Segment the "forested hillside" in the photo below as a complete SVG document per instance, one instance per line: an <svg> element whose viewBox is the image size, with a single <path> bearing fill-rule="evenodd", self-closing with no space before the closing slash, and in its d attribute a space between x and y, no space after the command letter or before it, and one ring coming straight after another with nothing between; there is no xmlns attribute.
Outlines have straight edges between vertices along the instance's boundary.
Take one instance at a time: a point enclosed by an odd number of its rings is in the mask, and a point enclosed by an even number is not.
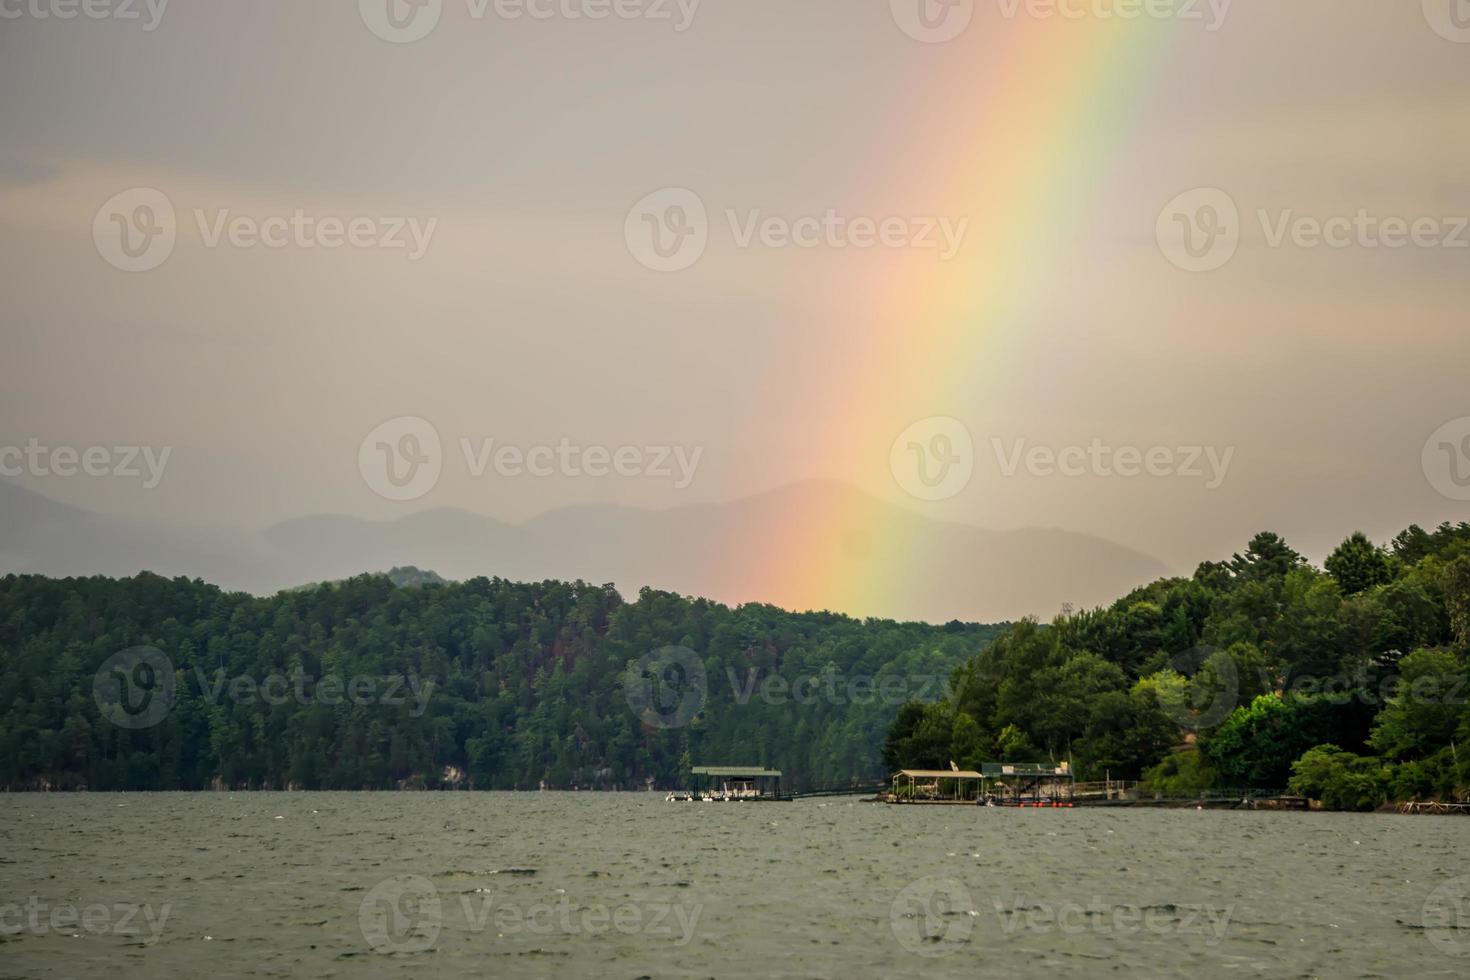
<svg viewBox="0 0 1470 980"><path fill-rule="evenodd" d="M1465 798L1470 785L1470 524L1462 523L1427 532L1415 525L1381 549L1360 534L1351 535L1318 570L1274 534L1262 533L1228 561L1202 564L1192 578L1161 580L1127 595L1108 608L1060 618L1048 626L1024 620L955 672L951 696L938 704L905 706L889 733L883 756L890 766L941 767L953 758L968 766L995 760L1069 760L1081 778L1139 779L1163 793L1191 793L1209 787L1287 787L1338 808L1369 809L1393 800Z"/></svg>
<svg viewBox="0 0 1470 980"><path fill-rule="evenodd" d="M411 569L370 576L257 598L195 581L157 577L61 579L12 575L0 580L0 786L16 789L379 788L458 786L488 789L671 787L685 785L690 763L761 764L785 769L798 786L825 786L880 775L879 749L898 706L911 698L938 698L952 669L978 652L999 628L960 624L942 627L787 612L762 604L734 608L649 590L627 603L611 587L557 582L522 584L481 578L454 585Z"/></svg>

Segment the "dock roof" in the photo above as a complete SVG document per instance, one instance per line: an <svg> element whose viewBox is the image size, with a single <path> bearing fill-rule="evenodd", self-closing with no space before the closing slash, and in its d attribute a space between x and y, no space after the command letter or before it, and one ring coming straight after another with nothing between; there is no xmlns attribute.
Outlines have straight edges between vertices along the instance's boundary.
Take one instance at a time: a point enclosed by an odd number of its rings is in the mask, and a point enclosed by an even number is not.
<svg viewBox="0 0 1470 980"><path fill-rule="evenodd" d="M917 778L964 778L977 779L981 778L981 773L969 770L901 770L895 775Z"/></svg>
<svg viewBox="0 0 1470 980"><path fill-rule="evenodd" d="M691 768L691 773L697 775L747 777L778 777L782 775L781 771L757 766L695 766Z"/></svg>
<svg viewBox="0 0 1470 980"><path fill-rule="evenodd" d="M1000 776L1053 776L1070 777L1073 775L1067 767L1046 763L992 763L986 762L982 767L984 774L989 777Z"/></svg>

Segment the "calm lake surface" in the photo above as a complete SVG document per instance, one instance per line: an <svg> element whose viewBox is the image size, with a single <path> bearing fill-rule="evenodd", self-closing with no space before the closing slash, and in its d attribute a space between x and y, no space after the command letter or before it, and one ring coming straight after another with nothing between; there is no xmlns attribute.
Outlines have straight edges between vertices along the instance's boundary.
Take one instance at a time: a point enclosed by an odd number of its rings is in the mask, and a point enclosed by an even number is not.
<svg viewBox="0 0 1470 980"><path fill-rule="evenodd" d="M548 977L1179 976L1465 977L1470 971L1470 825L1462 818L1255 812L1048 810L881 806L841 798L780 804L668 804L660 794L245 793L241 794L13 795L0 798L0 977Z"/></svg>

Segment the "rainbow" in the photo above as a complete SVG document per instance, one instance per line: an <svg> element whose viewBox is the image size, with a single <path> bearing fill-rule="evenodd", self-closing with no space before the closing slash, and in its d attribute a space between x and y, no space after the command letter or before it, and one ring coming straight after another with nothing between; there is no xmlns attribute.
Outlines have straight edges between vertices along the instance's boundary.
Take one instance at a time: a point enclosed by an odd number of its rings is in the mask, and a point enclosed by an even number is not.
<svg viewBox="0 0 1470 980"><path fill-rule="evenodd" d="M972 424L976 394L1002 400L1008 379L990 365L1016 363L1032 340L1028 314L1037 300L1058 287L1060 269L1087 259L1078 251L1148 87L1164 64L1170 34L1198 26L1164 21L1082 20L985 17L983 2L965 36L921 51L923 70L897 99L902 116L887 131L897 144L865 178L875 186L935 187L939 214L971 217L963 249L947 263L928 253L907 253L891 260L867 302L873 312L838 363L846 398L827 407L818 442L827 458L826 472L859 486L891 486L889 447L902 430L917 419L950 413ZM834 506L818 493L772 531L785 545L757 575L766 596L788 607L875 615L894 608L895 590L923 580L924 557L908 545L903 527L860 504Z"/></svg>

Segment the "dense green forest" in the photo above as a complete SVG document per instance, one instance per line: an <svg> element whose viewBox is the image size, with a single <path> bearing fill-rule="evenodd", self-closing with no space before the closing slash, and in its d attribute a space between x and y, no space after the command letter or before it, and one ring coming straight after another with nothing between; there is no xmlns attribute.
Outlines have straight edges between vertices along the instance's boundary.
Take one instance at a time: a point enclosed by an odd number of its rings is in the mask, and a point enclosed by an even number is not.
<svg viewBox="0 0 1470 980"><path fill-rule="evenodd" d="M1274 534L1260 533L1240 555L1138 589L1107 608L1007 626L899 623L751 604L736 608L646 589L628 603L609 585L479 579L455 584L412 568L256 597L185 579L4 577L0 584L0 786L12 789L383 788L658 788L687 786L690 765L721 763L777 766L798 789L872 780L893 767L974 766L987 761L1069 761L1080 778L1136 779L1171 796L1211 787L1287 787L1340 808L1365 809L1402 799L1464 799L1470 791L1470 760L1458 754L1470 734L1470 523L1404 531L1384 548L1355 533L1316 569Z"/></svg>
<svg viewBox="0 0 1470 980"><path fill-rule="evenodd" d="M1470 523L1424 531L1415 525L1381 549L1359 533L1345 540L1318 570L1274 534L1262 533L1228 561L1201 564L1193 577L1157 581L1102 609L1059 618L1048 625L1022 620L954 673L950 696L938 703L904 705L886 739L882 757L889 767L943 767L952 759L970 767L989 760L1070 762L1081 779L1141 779L1145 788L1173 796L1215 787L1288 788L1339 809L1371 809L1394 800L1461 800L1470 794L1470 754L1459 756L1470 734Z"/></svg>
<svg viewBox="0 0 1470 980"><path fill-rule="evenodd" d="M521 584L484 578L450 584L429 573L405 569L259 597L223 591L204 582L157 577L57 579L13 575L0 579L0 786L15 789L383 788L460 786L487 789L684 787L691 763L759 764L782 768L797 787L826 787L881 775L879 750L897 709L912 698L939 699L953 669L976 654L1001 628L956 623L940 626L786 612L767 605L729 606L647 590L628 603L612 587L560 582Z"/></svg>

